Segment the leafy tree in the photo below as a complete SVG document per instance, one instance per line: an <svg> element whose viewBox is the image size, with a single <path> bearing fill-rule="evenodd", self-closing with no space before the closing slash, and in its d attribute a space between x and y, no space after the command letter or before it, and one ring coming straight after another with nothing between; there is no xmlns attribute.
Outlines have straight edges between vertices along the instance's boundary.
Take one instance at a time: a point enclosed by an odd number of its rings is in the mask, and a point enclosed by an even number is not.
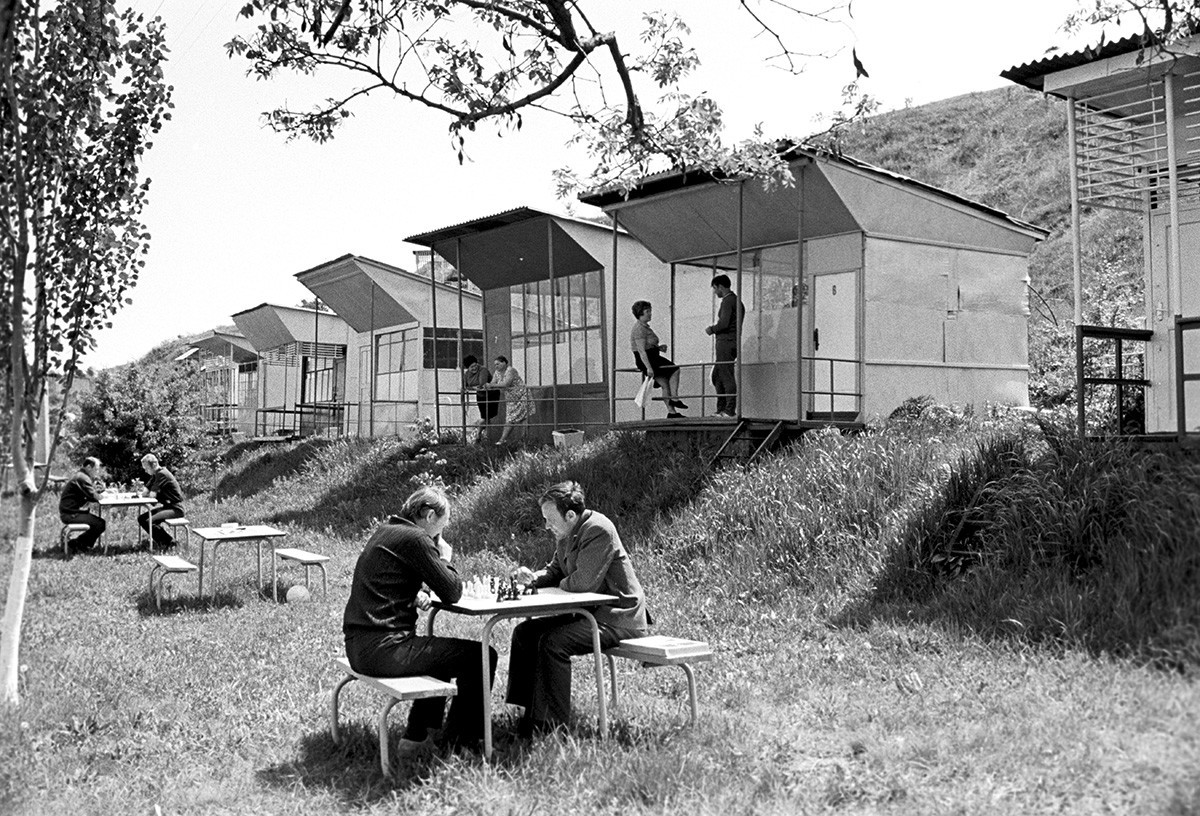
<svg viewBox="0 0 1200 816"><path fill-rule="evenodd" d="M1078 9L1068 17L1063 27L1070 32L1076 32L1086 26L1100 26L1103 30L1111 26L1119 29L1132 21L1140 27L1139 36L1144 47L1165 46L1169 49L1170 45L1183 38L1200 32L1200 4L1194 0L1079 0ZM1102 34L1100 44L1104 43L1106 35Z"/></svg>
<svg viewBox="0 0 1200 816"><path fill-rule="evenodd" d="M201 444L203 437L201 425L195 420L199 413L198 391L187 374L161 367L152 369L131 365L115 371L102 373L96 380L92 393L79 400L79 417L73 429L78 437L77 455L98 457L112 478L122 482L133 482L144 477L139 460L145 453L153 453L168 466L173 467Z"/></svg>
<svg viewBox="0 0 1200 816"><path fill-rule="evenodd" d="M0 0L0 348L6 350L0 363L4 409L9 418L8 442L19 492L19 523L5 605L0 650L0 699L14 706L18 701L18 649L33 547L37 508L49 473L35 480L35 430L43 420L51 428L50 462L61 430L64 410L42 416L49 381L57 378L65 407L81 353L93 347L96 330L106 326L136 281L149 237L139 219L150 183L139 178L138 162L168 113L171 89L164 83L161 65L165 59L162 24L127 11L118 13L110 0L85 0L41 6L27 0Z"/></svg>
<svg viewBox="0 0 1200 816"><path fill-rule="evenodd" d="M732 146L721 140L722 112L716 101L704 95L694 96L679 91L680 81L698 65L698 54L684 41L689 29L678 17L665 13L645 13L635 53L628 52L616 34L595 29L581 0L309 0L249 0L241 10L241 16L259 22L255 35L235 38L227 44L227 53L249 59L251 73L266 80L287 71L309 75L330 68L352 81L347 91L305 112L282 106L264 115L270 126L291 136L302 135L322 142L332 137L359 98L377 92L388 93L449 119L450 140L462 161L466 134L488 120L520 130L528 109L552 110L573 120L597 167L584 181L563 170L557 178L563 195L581 186L630 186L660 163L724 173L749 173L773 182L791 179L773 144L760 135ZM807 56L791 48L780 33L787 17L814 24L835 24L848 12L849 4L811 0L774 0L763 9L740 0L739 7L751 16L777 50L769 59L783 69L799 73ZM647 107L637 87L648 82L662 94L656 106ZM856 77L867 74L856 54L852 54ZM852 87L849 99L862 102Z"/></svg>

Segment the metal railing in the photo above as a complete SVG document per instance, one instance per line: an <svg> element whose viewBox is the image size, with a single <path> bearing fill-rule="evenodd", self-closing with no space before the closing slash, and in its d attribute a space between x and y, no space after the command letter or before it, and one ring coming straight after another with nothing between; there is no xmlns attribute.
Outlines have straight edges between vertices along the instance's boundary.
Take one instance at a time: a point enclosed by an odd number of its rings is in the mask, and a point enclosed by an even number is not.
<svg viewBox="0 0 1200 816"><path fill-rule="evenodd" d="M1154 333L1147 329L1133 329L1087 325L1077 325L1076 330L1077 410L1078 431L1081 438L1087 435L1086 418L1087 386L1114 386L1116 391L1115 403L1117 435L1123 435L1128 432L1141 433L1145 430L1144 411L1138 426L1127 430L1125 403L1126 388L1139 389L1140 404L1145 405L1145 389L1150 387L1150 381L1144 377L1126 377L1125 355L1125 342L1147 343ZM1085 371L1084 341L1088 339L1114 341L1115 345L1112 376L1087 376ZM1145 346L1135 354L1135 365L1144 376Z"/></svg>
<svg viewBox="0 0 1200 816"><path fill-rule="evenodd" d="M1177 425L1177 435L1181 443L1188 434L1186 423L1186 398L1185 389L1186 383L1200 381L1200 372L1187 372L1185 368L1184 339L1184 333L1200 328L1200 316L1186 317L1175 315L1176 332L1175 341L1175 356L1176 360L1175 371L1175 382Z"/></svg>
<svg viewBox="0 0 1200 816"><path fill-rule="evenodd" d="M843 390L838 388L839 382L837 370L839 364L848 364L854 366L854 374L842 374L841 381L850 380L850 388L856 388L858 371L861 361L856 359L803 356L797 361L766 363L743 363L743 378L746 373L745 369L765 366L794 368L798 370L802 364L812 364L812 382L817 379L818 368L828 367L828 388L808 388L796 392L796 416L800 417L807 413L810 417L835 419L840 414L851 413L858 415L861 411L862 393L856 390ZM681 386L683 382L683 372L698 371L699 390L682 391L678 396L682 400L698 400L700 418L707 415L708 401L717 399L718 395L710 387L711 370L718 363L712 362L676 364L681 370ZM632 403L643 375L638 368L621 368L617 373L636 376L629 388L618 389L617 403ZM852 398L855 406L847 411L838 410L838 398ZM723 396L731 397L738 400L739 416L745 413L739 389ZM642 421L646 419L647 405L640 407ZM828 399L828 414L822 411L822 403ZM812 397L812 407L806 409L803 405ZM723 364L736 366L736 362ZM767 417L778 419L783 417Z"/></svg>
<svg viewBox="0 0 1200 816"><path fill-rule="evenodd" d="M255 437L280 436L341 436L345 430L345 417L348 408L354 407L354 403L322 403L318 404L302 404L292 408L261 408L256 410L254 432Z"/></svg>
<svg viewBox="0 0 1200 816"><path fill-rule="evenodd" d="M555 386L526 385L534 406L534 413L509 432L519 434L519 438L548 442L552 440L554 431L577 430L589 435L610 428L607 387L602 383L572 383ZM486 389L496 392L497 410L495 418L483 424L475 389L459 388L438 390L435 421L440 434L468 442L481 441L481 435L498 436L506 419L508 405L503 388Z"/></svg>

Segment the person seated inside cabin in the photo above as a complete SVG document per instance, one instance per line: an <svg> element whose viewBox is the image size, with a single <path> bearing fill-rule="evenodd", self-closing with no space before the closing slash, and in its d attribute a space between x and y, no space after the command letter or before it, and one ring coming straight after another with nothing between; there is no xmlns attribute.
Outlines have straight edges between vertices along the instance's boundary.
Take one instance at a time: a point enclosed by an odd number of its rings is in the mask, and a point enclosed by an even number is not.
<svg viewBox="0 0 1200 816"><path fill-rule="evenodd" d="M72 540L73 545L81 550L89 550L93 548L106 528L106 521L91 510L97 506L102 485L99 480L102 465L97 457L87 457L77 473L66 482L62 490L59 502L59 515L63 524L87 524L89 529Z"/></svg>
<svg viewBox="0 0 1200 816"><path fill-rule="evenodd" d="M141 458L141 465L146 474L144 493L155 500L155 504L138 516L138 524L152 536L153 544L163 548L175 546L175 538L163 528L162 521L186 516L182 505L182 492L178 481L168 469L162 466L155 454L147 454Z"/></svg>

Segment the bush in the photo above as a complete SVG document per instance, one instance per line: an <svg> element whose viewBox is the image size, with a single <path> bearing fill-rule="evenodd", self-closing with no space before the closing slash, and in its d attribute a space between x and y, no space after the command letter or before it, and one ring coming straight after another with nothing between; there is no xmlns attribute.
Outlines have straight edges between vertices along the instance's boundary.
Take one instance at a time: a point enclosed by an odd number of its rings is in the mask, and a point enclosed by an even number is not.
<svg viewBox="0 0 1200 816"><path fill-rule="evenodd" d="M175 468L197 452L205 442L199 419L198 397L189 379L168 368L149 368L129 366L100 374L91 393L81 399L79 416L75 429L79 439L76 457L95 456L101 460L111 479L121 482L133 482L143 477L139 459L147 453L154 453L166 467Z"/></svg>

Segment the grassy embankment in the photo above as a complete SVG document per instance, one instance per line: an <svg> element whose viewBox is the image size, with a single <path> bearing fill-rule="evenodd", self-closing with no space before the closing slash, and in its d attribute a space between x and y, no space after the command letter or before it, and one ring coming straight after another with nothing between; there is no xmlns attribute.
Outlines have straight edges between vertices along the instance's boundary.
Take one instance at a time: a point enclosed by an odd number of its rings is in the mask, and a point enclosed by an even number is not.
<svg viewBox="0 0 1200 816"><path fill-rule="evenodd" d="M52 551L57 524L44 508L24 637L23 704L16 721L0 723L0 809L24 813L288 813L796 813L1194 813L1200 810L1200 721L1198 599L1200 465L1186 458L1064 442L1016 419L962 418L937 410L854 438L815 433L789 453L752 470L705 474L699 450L675 452L630 435L596 441L577 451L499 454L445 447L417 454L393 444L341 443L246 452L214 476L212 492L191 497L188 513L195 524L262 521L285 526L290 544L332 554L330 601L279 605L257 597L245 552L223 554L216 602L197 604L193 582L178 581L179 596L158 615L146 598L147 555L142 551L62 560ZM710 640L718 658L700 668L701 723L685 730L686 696L679 672L624 669L623 703L610 742L597 740L584 661L579 662L575 700L581 716L569 736L515 746L502 714L496 763L460 758L391 781L379 775L373 733L374 699L351 688L344 696L350 743L333 747L324 717L333 677L323 663L340 649L340 617L354 561L372 521L393 507L422 473L455 483L457 520L450 532L463 573L489 573L543 557L548 548L532 499L539 487L566 476L587 484L592 505L617 518L651 597L659 631ZM443 630L471 637L477 625L446 619ZM5 501L2 530L11 531L12 506Z"/></svg>

